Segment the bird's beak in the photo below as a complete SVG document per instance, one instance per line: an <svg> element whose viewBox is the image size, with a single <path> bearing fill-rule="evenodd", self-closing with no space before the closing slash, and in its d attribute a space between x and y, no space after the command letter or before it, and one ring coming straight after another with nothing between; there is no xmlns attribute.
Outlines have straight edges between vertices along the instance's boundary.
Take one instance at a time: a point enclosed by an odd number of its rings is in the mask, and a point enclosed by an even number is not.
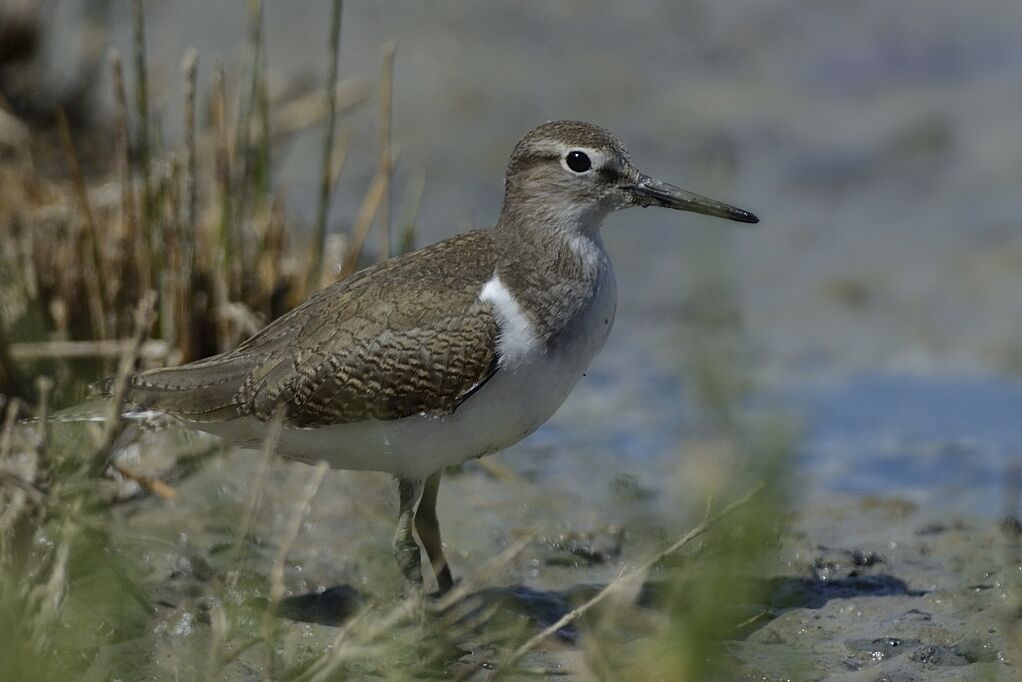
<svg viewBox="0 0 1022 682"><path fill-rule="evenodd" d="M751 212L693 193L643 174L639 174L634 184L624 188L632 194L635 204L641 206L657 206L698 213L746 223L759 223L759 218Z"/></svg>

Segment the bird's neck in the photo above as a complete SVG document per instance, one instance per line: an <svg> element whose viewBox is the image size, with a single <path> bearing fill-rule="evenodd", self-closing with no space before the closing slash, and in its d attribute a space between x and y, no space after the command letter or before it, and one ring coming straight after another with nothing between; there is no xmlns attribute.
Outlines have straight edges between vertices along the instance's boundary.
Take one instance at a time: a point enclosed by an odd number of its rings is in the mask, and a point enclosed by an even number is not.
<svg viewBox="0 0 1022 682"><path fill-rule="evenodd" d="M559 280L592 279L600 263L606 256L600 231L606 212L583 209L571 204L553 204L528 210L518 206L508 210L507 205L493 230L504 260L518 262L523 267L539 270L551 278Z"/></svg>
<svg viewBox="0 0 1022 682"><path fill-rule="evenodd" d="M514 186L509 186L506 191L500 219L497 224L497 229L506 230L522 235L534 234L541 238L545 238L551 235L558 235L564 238L576 235L590 236L598 239L600 227L608 212L604 207L588 202L571 201L560 195L534 191L525 192L516 190Z"/></svg>
<svg viewBox="0 0 1022 682"><path fill-rule="evenodd" d="M536 317L534 321L541 335L548 341L552 340L581 307L586 306L611 268L600 234L600 228L604 215L566 210L552 210L536 210L528 213L505 210L493 231L500 254L498 272L501 278Z"/></svg>

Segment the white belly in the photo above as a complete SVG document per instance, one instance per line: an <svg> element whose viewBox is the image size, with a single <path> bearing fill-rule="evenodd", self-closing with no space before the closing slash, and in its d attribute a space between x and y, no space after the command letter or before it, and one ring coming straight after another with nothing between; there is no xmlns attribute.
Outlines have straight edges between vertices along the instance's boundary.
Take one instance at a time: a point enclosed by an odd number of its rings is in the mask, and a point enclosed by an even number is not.
<svg viewBox="0 0 1022 682"><path fill-rule="evenodd" d="M571 334L552 354L541 344L519 355L513 364L499 367L495 375L451 414L437 417L417 415L391 421L369 421L309 429L284 429L277 450L279 454L305 461L326 461L332 468L382 471L409 478L423 478L442 468L503 449L532 433L560 407L604 343L613 323L616 306L616 285L608 261L602 269L592 302L572 320ZM197 428L222 436L242 446L257 447L266 432L266 424L249 417L217 424L193 424Z"/></svg>

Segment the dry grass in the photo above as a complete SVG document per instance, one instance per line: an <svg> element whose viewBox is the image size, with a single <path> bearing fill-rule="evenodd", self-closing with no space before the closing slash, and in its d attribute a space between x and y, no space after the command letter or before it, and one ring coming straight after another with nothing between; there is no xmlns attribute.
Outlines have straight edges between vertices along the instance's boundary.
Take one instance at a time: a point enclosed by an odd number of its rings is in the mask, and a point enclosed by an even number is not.
<svg viewBox="0 0 1022 682"><path fill-rule="evenodd" d="M0 313L0 393L31 397L30 375L41 367L23 361L56 356L45 344L33 353L32 343L59 343L62 356L95 354L97 374L110 369L102 342L129 337L133 325L129 312L146 291L157 291L159 300L153 336L163 354L147 353L148 362L179 363L227 349L338 276L337 263L357 264L360 248L334 255L334 269L323 266L327 229L326 216L350 139L350 130L342 131L334 144L336 120L365 101L369 91L350 82L337 82L335 65L324 94L271 102L262 55L262 15L260 3L253 3L250 33L252 60L247 87L230 88L222 67L215 67L207 100L213 103L207 125L198 124L199 56L190 52L181 65L185 138L175 147L155 138L149 118L142 5L133 4L136 30L134 108L130 102L120 57L112 52L114 119L93 134L110 134L115 141L104 163L92 159L89 168L108 168L110 172L84 173L80 162L82 134L59 107L54 128L28 128L35 137L56 134L67 177L43 175L24 156L0 160L3 199L0 203L0 284L4 302ZM322 123L329 143L324 159L319 236L310 243L295 238L288 226L284 201L270 187L272 153L303 129ZM359 230L369 232L382 192L385 199L393 164L381 162L381 177L366 195L371 211L360 213ZM391 154L388 137L380 153Z"/></svg>

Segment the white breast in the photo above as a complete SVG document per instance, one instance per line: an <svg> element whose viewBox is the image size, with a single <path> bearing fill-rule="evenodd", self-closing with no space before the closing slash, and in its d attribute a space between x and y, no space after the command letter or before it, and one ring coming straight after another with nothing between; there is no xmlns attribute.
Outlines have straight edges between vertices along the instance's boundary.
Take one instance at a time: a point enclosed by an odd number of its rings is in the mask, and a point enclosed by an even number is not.
<svg viewBox="0 0 1022 682"><path fill-rule="evenodd" d="M564 401L604 343L612 325L616 308L616 285L609 261L597 244L592 245L600 252L593 294L589 304L572 318L566 340L551 354L536 336L534 326L519 303L496 275L481 289L480 299L494 303L500 329L498 370L495 375L451 414L437 417L418 415L391 421L371 421L311 429L284 429L277 449L280 454L307 461L325 460L334 468L384 471L404 477L423 478L437 470L479 456L499 451L529 435L550 417ZM265 431L266 425L250 417L221 424L203 424L195 426L242 444L256 445Z"/></svg>
<svg viewBox="0 0 1022 682"><path fill-rule="evenodd" d="M495 272L492 278L485 283L479 295L480 301L493 303L499 326L498 353L502 367L511 367L528 360L539 349L540 341L536 333L534 324L510 291L501 281L499 274Z"/></svg>

